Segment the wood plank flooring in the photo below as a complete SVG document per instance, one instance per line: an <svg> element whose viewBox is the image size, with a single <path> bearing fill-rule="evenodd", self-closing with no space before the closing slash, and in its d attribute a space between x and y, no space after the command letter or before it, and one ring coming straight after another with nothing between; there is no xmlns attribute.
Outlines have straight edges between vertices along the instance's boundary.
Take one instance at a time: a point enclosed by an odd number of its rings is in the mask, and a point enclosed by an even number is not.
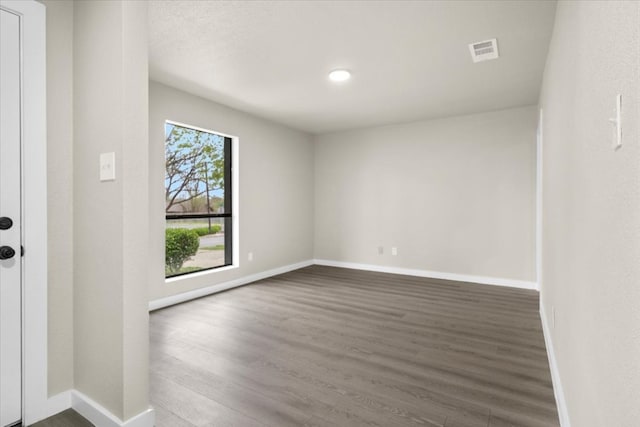
<svg viewBox="0 0 640 427"><path fill-rule="evenodd" d="M151 403L156 409L158 427L222 426L227 427L349 426L388 427L414 426L441 427L553 427L559 425L538 311L538 293L530 291L318 266L312 266L239 288L151 313Z"/></svg>

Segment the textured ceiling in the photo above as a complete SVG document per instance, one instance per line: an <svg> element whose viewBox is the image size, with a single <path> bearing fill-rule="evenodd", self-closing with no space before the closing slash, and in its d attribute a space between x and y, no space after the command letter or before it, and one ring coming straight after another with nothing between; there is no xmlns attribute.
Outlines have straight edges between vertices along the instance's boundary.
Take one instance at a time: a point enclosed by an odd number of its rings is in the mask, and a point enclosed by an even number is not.
<svg viewBox="0 0 640 427"><path fill-rule="evenodd" d="M556 6L555 1L280 1L150 1L150 75L152 79L214 101L312 133L318 133L478 112L537 103ZM473 64L467 44L491 38L498 38L500 59ZM329 82L326 74L334 68L348 68L354 75L347 83L337 84Z"/></svg>

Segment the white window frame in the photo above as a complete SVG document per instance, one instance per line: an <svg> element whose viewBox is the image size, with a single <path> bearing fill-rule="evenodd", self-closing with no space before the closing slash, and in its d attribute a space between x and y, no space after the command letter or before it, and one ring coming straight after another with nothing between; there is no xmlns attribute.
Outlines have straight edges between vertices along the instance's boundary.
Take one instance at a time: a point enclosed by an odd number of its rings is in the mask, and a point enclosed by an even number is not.
<svg viewBox="0 0 640 427"><path fill-rule="evenodd" d="M239 268L240 264L239 239L239 150L239 137L208 129L168 119L163 122L178 126L192 129L203 132L219 135L223 137L231 138L232 188L232 264L226 266L182 275L174 277L165 278L165 284L171 284L235 269Z"/></svg>

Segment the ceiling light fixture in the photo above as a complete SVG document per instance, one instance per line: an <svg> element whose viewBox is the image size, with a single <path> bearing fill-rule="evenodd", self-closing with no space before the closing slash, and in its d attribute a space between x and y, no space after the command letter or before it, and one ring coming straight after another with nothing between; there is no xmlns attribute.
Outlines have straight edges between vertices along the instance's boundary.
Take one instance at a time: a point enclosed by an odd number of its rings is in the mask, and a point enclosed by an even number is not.
<svg viewBox="0 0 640 427"><path fill-rule="evenodd" d="M329 79L334 82L343 82L350 79L351 75L351 72L347 70L343 69L336 69L338 70L334 70L329 73Z"/></svg>

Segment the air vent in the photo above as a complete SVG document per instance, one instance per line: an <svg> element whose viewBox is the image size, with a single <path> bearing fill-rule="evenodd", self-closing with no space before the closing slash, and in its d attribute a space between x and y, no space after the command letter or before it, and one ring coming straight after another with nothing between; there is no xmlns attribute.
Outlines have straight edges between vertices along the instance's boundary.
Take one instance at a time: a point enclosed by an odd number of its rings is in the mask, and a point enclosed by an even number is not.
<svg viewBox="0 0 640 427"><path fill-rule="evenodd" d="M475 63L487 60L496 59L498 58L499 54L498 55L497 40L495 39L487 40L470 44L469 47L474 64Z"/></svg>

